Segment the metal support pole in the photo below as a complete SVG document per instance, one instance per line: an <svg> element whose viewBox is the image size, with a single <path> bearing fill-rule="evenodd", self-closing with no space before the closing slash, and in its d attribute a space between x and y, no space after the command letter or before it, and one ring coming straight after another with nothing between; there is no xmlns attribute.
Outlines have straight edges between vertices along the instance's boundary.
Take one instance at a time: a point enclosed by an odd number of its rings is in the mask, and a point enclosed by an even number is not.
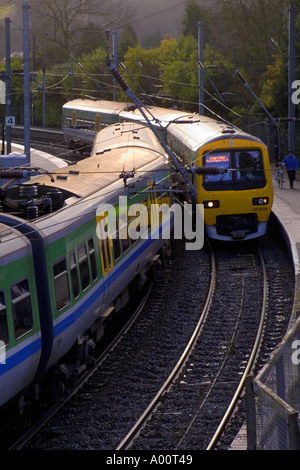
<svg viewBox="0 0 300 470"><path fill-rule="evenodd" d="M199 113L200 115L204 115L204 69L200 66L198 70L199 90ZM198 22L198 59L201 64L203 64L203 56L204 46L203 42L204 38L203 27L203 22Z"/></svg>
<svg viewBox="0 0 300 470"><path fill-rule="evenodd" d="M112 35L112 42L113 52L112 50L113 56L113 63L116 69L118 68L118 34L116 30L113 30ZM113 101L117 101L117 93L115 85L113 88Z"/></svg>
<svg viewBox="0 0 300 470"><path fill-rule="evenodd" d="M295 79L295 27L296 9L295 5L290 5L289 8L289 55L288 78L288 115L289 117L288 128L289 150L295 151L295 106L292 100L292 91L293 93L292 85Z"/></svg>
<svg viewBox="0 0 300 470"><path fill-rule="evenodd" d="M5 125L3 121L2 124L2 147L1 154L4 155L5 155Z"/></svg>
<svg viewBox="0 0 300 470"><path fill-rule="evenodd" d="M247 450L255 450L257 442L256 425L256 417L255 400L255 396L252 385L253 379L253 375L248 375L245 382L246 390L246 411L247 433Z"/></svg>
<svg viewBox="0 0 300 470"><path fill-rule="evenodd" d="M45 97L46 91L46 66L45 59L43 59L43 86L42 84L43 89L43 93L42 108L42 128L45 128L45 103L46 95Z"/></svg>
<svg viewBox="0 0 300 470"><path fill-rule="evenodd" d="M6 46L6 72L7 76L6 83L6 116L11 116L11 62L10 53L11 55L10 48L10 19L5 17ZM6 138L7 144L6 153L9 154L11 153L11 126L6 126Z"/></svg>
<svg viewBox="0 0 300 470"><path fill-rule="evenodd" d="M71 64L71 68L70 72L71 78L71 100L75 99L74 98L74 59L72 59Z"/></svg>
<svg viewBox="0 0 300 470"><path fill-rule="evenodd" d="M29 44L29 17L28 13L29 7L28 2L24 2L23 5L23 53L24 75L24 152L29 164L30 162L30 67Z"/></svg>

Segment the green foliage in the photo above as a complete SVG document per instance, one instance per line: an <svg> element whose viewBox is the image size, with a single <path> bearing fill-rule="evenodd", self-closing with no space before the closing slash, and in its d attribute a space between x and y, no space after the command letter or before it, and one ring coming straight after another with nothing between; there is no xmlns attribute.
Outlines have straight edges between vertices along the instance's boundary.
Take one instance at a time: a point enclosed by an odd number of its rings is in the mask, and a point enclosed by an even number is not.
<svg viewBox="0 0 300 470"><path fill-rule="evenodd" d="M161 87L160 71L161 63L164 63L167 59L167 57L172 58L173 51L176 46L177 41L171 37L162 41L160 47L148 49L149 50L144 49L139 45L135 48L129 48L128 52L125 54L124 61L126 69L130 71L130 77L124 76L130 87L136 93L140 93L141 89L150 94L157 94Z"/></svg>
<svg viewBox="0 0 300 470"><path fill-rule="evenodd" d="M129 26L126 26L119 40L118 41L118 55L119 60L123 60L126 53L130 47L136 47L138 43L137 37L135 32L132 26L128 25Z"/></svg>
<svg viewBox="0 0 300 470"><path fill-rule="evenodd" d="M249 91L235 76L234 69L238 68L256 94L274 117L283 117L287 115L288 97L288 14L289 0L214 0L212 8L204 8L198 0L189 0L186 4L182 20L182 35L177 39L167 36L162 39L158 33L149 34L139 45L134 28L128 22L128 26L118 29L118 57L125 65L130 75L122 71L125 79L136 94L144 101L149 94L156 104L194 111L198 111L198 21L204 22L204 64L205 68L204 89L206 113L212 112L239 123L239 115L248 115L260 121L265 115ZM43 102L43 56L46 56L46 112L45 121L47 126L60 125L61 105L72 97L91 97L109 99L125 99L124 94L107 70L106 59L107 54L112 55L111 35L107 40L103 28L99 28L90 13L97 4L97 18L102 18L100 12L112 13L117 16L117 9L111 10L112 0L83 0L87 12L81 17L79 6L81 1L74 2L53 0L44 0L35 4L33 10L45 18L57 33L57 37L48 37L46 43L37 38L38 47L34 67L36 81L31 82L34 115L32 120L38 125L42 122ZM12 97L13 111L18 123L23 121L23 77L12 75ZM69 17L60 15L64 6L71 7L72 3L76 4L74 20L69 24L65 23ZM15 58L12 62L13 71L22 69L22 58ZM300 30L300 8L296 2L297 12L296 31ZM296 58L300 53L300 38L296 35ZM296 79L300 79L300 62L296 61ZM121 0L113 0L113 5L123 5ZM123 19L120 11L119 24L127 24ZM58 47L59 43L68 45L68 51L62 47ZM52 11L52 4L59 5L58 10ZM40 27L44 41L45 31ZM3 62L1 70L6 69ZM219 94L224 98L223 104Z"/></svg>
<svg viewBox="0 0 300 470"><path fill-rule="evenodd" d="M197 42L193 35L188 35L186 36L182 36L176 45L176 49L172 44L172 60L166 60L161 65L161 72L160 77L163 83L162 94L178 99L176 104L180 109L183 101L186 105L189 103L191 109L197 108L198 94L198 81L197 52Z"/></svg>
<svg viewBox="0 0 300 470"><path fill-rule="evenodd" d="M267 71L265 75L263 84L262 89L261 98L264 104L275 117L284 117L287 113L287 66L286 62L281 54L276 56L274 65L267 66Z"/></svg>
<svg viewBox="0 0 300 470"><path fill-rule="evenodd" d="M112 87L112 78L107 69L106 60L107 52L104 48L100 47L90 53L82 55L79 59L79 65L75 61L74 70L74 86L77 96L83 97L87 95L96 97L97 98L109 99L109 95L107 93L108 87ZM83 68L79 68L81 64Z"/></svg>
<svg viewBox="0 0 300 470"><path fill-rule="evenodd" d="M193 35L197 40L198 34L198 22L203 22L205 34L208 39L211 35L211 24L208 15L208 10L204 7L198 4L196 0L188 0L182 22L182 35Z"/></svg>
<svg viewBox="0 0 300 470"><path fill-rule="evenodd" d="M175 106L181 109L186 109L197 112L199 107L198 100L199 89L198 84L198 44L193 35L182 35L179 40L169 37L163 40L158 48L146 50L138 46L129 50L125 57L126 67L134 77L135 83L128 80L129 85L136 94L141 92L135 82L139 84L150 94L154 93L157 104L168 106ZM226 85L233 79L233 66L228 59L212 50L207 44L204 53L205 58L204 65L214 66L216 71L206 70L210 80L205 79L205 91L209 106L216 112L220 112L220 103L218 103L215 88L221 93L228 92ZM229 91L230 97L236 93L232 86ZM142 71L138 66L138 61L144 65ZM216 87L211 86L211 81Z"/></svg>

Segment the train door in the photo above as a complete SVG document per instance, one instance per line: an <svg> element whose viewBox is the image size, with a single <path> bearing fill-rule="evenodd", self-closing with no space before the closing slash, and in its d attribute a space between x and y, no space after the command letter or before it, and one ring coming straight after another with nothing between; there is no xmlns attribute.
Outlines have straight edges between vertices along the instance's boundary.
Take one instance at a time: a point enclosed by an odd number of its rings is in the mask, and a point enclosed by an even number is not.
<svg viewBox="0 0 300 470"><path fill-rule="evenodd" d="M148 205L149 203L149 211L151 218L151 229L153 230L158 228L159 222L158 202L156 198L156 195L154 191L154 180L149 180L147 183L147 189L149 192Z"/></svg>
<svg viewBox="0 0 300 470"><path fill-rule="evenodd" d="M108 227L108 214L106 210L102 213L97 215L96 220L97 218L97 234L99 241L100 253L101 261L103 276L108 275L110 271L113 267L112 248L113 244L112 243L112 236L109 232Z"/></svg>
<svg viewBox="0 0 300 470"><path fill-rule="evenodd" d="M97 134L101 129L101 115L98 113L97 112L95 119L95 130Z"/></svg>
<svg viewBox="0 0 300 470"><path fill-rule="evenodd" d="M72 112L72 127L76 127L77 125L77 112L78 111L74 110Z"/></svg>
<svg viewBox="0 0 300 470"><path fill-rule="evenodd" d="M99 249L104 283L103 286L103 302L104 308L108 308L108 300L110 296L110 277L109 273L113 267L112 249L112 237L108 230L108 214L106 210L96 216L97 226L97 234L99 242Z"/></svg>

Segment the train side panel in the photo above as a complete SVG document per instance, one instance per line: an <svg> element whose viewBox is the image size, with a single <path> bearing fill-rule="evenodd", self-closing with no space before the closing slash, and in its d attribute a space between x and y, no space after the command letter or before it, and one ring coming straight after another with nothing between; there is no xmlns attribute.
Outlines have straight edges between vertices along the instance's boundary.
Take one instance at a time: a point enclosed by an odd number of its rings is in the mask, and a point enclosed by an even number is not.
<svg viewBox="0 0 300 470"><path fill-rule="evenodd" d="M18 232L0 224L0 261L1 265L0 274L0 347L1 358L0 363L0 406L9 401L12 397L25 390L32 382L36 374L41 354L41 338L33 260L31 246L28 240Z"/></svg>
<svg viewBox="0 0 300 470"><path fill-rule="evenodd" d="M107 102L103 100L91 101L93 100L82 100L78 99L65 104L62 109L62 129L70 149L77 150L83 152L90 149L93 144L95 136L101 129L117 122L120 120L119 113L128 106L126 103L111 102ZM85 148L86 144L89 148Z"/></svg>
<svg viewBox="0 0 300 470"><path fill-rule="evenodd" d="M51 306L54 317L54 345L48 367L56 363L76 342L80 342L92 326L106 316L107 312L119 302L123 291L128 287L129 283L138 276L142 276L144 271L154 262L156 254L166 242L161 235L163 228L160 224L157 228L158 236L152 239L149 235L146 240L139 239L116 239L105 241L99 240L96 227L97 223L96 210L94 209L92 217L71 233L66 235L62 232L60 237L53 242L49 241L46 247L49 284L51 295ZM146 194L142 199L150 202ZM115 203L116 211L118 213L118 203ZM170 221L165 221L167 226Z"/></svg>

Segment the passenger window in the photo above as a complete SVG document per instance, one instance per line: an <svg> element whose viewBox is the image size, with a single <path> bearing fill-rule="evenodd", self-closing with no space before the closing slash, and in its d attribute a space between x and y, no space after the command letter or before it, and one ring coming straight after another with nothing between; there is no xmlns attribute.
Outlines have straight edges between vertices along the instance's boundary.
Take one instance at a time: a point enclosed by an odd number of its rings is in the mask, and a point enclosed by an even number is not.
<svg viewBox="0 0 300 470"><path fill-rule="evenodd" d="M8 343L8 331L7 322L6 307L4 297L4 293L0 291L0 349L1 351L1 347Z"/></svg>
<svg viewBox="0 0 300 470"><path fill-rule="evenodd" d="M121 255L121 248L120 243L118 226L118 222L116 220L116 232L113 234L112 239L113 243L114 259L117 260Z"/></svg>
<svg viewBox="0 0 300 470"><path fill-rule="evenodd" d="M88 262L87 252L85 244L84 244L78 247L78 249L77 254L78 252L79 269L81 282L82 290L85 290L90 284L90 276Z"/></svg>
<svg viewBox="0 0 300 470"><path fill-rule="evenodd" d="M112 265L112 260L110 246L110 240L108 236L105 241L106 245L107 252L108 256L108 261L110 269Z"/></svg>
<svg viewBox="0 0 300 470"><path fill-rule="evenodd" d="M69 254L69 261L71 274L71 278L73 294L74 299L78 297L79 295L79 281L77 267L75 255L74 251Z"/></svg>
<svg viewBox="0 0 300 470"><path fill-rule="evenodd" d="M120 228L120 232L122 247L123 253L127 251L128 250L130 246L129 242L128 229L127 222L125 221L124 220L122 216L120 218L120 224L121 222Z"/></svg>
<svg viewBox="0 0 300 470"><path fill-rule="evenodd" d="M62 260L54 264L53 266L54 284L56 300L57 309L60 310L70 303L70 296L68 278L66 264L66 260L62 258Z"/></svg>
<svg viewBox="0 0 300 470"><path fill-rule="evenodd" d="M28 281L26 279L12 286L11 287L11 292L12 310L14 326L15 334L16 339L18 339L32 329L33 325L32 310L30 293Z"/></svg>
<svg viewBox="0 0 300 470"><path fill-rule="evenodd" d="M96 259L95 252L94 243L93 239L89 239L88 241L89 253L90 257L91 269L92 277L93 281L97 279L97 272Z"/></svg>

